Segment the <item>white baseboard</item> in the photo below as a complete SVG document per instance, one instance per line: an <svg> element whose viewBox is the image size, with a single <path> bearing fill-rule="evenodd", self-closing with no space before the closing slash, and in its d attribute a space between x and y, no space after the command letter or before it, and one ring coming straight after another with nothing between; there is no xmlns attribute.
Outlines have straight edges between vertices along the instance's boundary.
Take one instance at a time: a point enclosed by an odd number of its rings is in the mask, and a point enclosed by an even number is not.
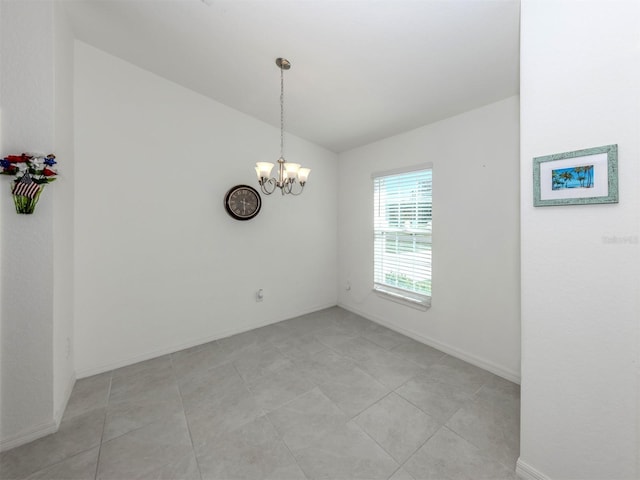
<svg viewBox="0 0 640 480"><path fill-rule="evenodd" d="M33 441L58 431L58 430L76 380L74 375L72 375L65 389L65 394L63 403L54 414L52 421L43 423L29 428L22 431L5 439L0 440L0 452L6 451Z"/></svg>
<svg viewBox="0 0 640 480"><path fill-rule="evenodd" d="M335 303L322 305L298 312L285 318L274 320L244 324L235 328L222 330L210 335L179 344L175 344L168 347L140 354L107 364L77 371L76 375L78 379L84 378L102 373L168 354L227 337L296 317L304 315L328 308L335 307Z"/></svg>
<svg viewBox="0 0 640 480"><path fill-rule="evenodd" d="M14 435L0 441L0 452L6 451L30 442L55 432L58 430L58 426L53 419L49 422L42 423L21 431Z"/></svg>
<svg viewBox="0 0 640 480"><path fill-rule="evenodd" d="M61 422L74 386L77 379L83 378L154 358L205 343L248 331L299 316L336 306L332 304L323 305L299 312L290 317L272 321L257 322L252 324L246 324L233 329L222 330L212 335L184 343L134 356L114 363L80 371L71 376L65 391L65 399L62 405L56 411L52 420L26 429L5 439L0 439L0 452L12 449L53 433L57 432Z"/></svg>
<svg viewBox="0 0 640 480"><path fill-rule="evenodd" d="M384 326L388 328L434 348L452 356L460 359L488 371L517 384L520 384L521 378L519 372L514 372L506 369L488 360L473 355L446 344L440 342L413 331L395 325L382 318L375 315L371 315L349 305L339 303L338 306Z"/></svg>
<svg viewBox="0 0 640 480"><path fill-rule="evenodd" d="M64 400L62 404L54 414L54 420L57 426L59 427L63 417L71 395L74 385L75 387L76 378L75 374L72 374L66 387L64 396Z"/></svg>
<svg viewBox="0 0 640 480"><path fill-rule="evenodd" d="M550 478L544 474L533 467L524 462L519 458L516 464L516 473L518 477L524 480L550 480Z"/></svg>

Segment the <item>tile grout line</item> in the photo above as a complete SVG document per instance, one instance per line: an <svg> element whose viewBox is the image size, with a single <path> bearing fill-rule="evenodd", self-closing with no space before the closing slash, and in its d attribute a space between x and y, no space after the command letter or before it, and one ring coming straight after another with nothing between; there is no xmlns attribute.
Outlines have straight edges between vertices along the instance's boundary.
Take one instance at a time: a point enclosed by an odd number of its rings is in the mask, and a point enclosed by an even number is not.
<svg viewBox="0 0 640 480"><path fill-rule="evenodd" d="M356 422L354 417L352 420L358 427L362 431L368 436L399 465L397 469L394 472L389 478L393 477L397 471L404 467L405 464L443 427L446 426L443 424L439 425L437 429L430 435L414 450L411 453L404 462L400 462L389 452L374 438L362 427ZM368 408L378 403L392 394L400 395L394 391L390 391L387 395L376 402ZM428 414L407 400L407 402L420 410L424 414L431 418L435 418L433 416ZM357 415L358 416L364 412L364 411ZM400 396L403 400L405 398Z"/></svg>
<svg viewBox="0 0 640 480"><path fill-rule="evenodd" d="M99 448L95 471L94 480L97 480L100 462L102 451L102 447L106 425L107 415L108 415L112 384L113 378L113 370L111 370L109 378L109 385L107 395L107 402L105 407L105 411L102 430L99 444Z"/></svg>
<svg viewBox="0 0 640 480"><path fill-rule="evenodd" d="M104 407L105 412L105 417L103 420L101 435L101 439L97 445L87 447L69 455L67 455L53 463L45 465L35 471L30 473L26 476L21 476L21 479L26 479L40 472L61 464L71 459L86 453L95 448L98 448L98 457L96 461L96 471L94 474L94 480L97 473L97 469L98 465L103 433L106 419L106 412L107 408L106 405L103 407L92 408L79 412L63 421L66 422L76 419L76 418ZM58 433L56 432L37 439L24 445L36 442L50 436L56 435ZM107 395L108 400L111 382L111 374L109 377L109 385ZM20 448L20 446L15 448Z"/></svg>
<svg viewBox="0 0 640 480"><path fill-rule="evenodd" d="M376 440L370 437L367 432L362 429L354 420L357 416L389 395L394 392L391 390L385 395L366 407L360 412L351 417L347 416L345 412L328 397L323 393L321 386L312 380L307 380L316 388L337 408L345 414L345 420L344 424L346 427L348 423L353 422L360 431L366 435L388 455L394 462L398 463ZM381 384L384 388L389 388L382 384L374 377L369 374L358 366L354 359L344 355L325 343L316 337L316 332L309 334L317 341L326 348L338 355L345 358L354 363L354 367L362 371L363 373L372 377L374 381ZM308 478L307 474L298 462L297 459L273 422L269 416L269 412L265 412L265 416L276 432L281 438L281 440L304 475ZM279 406L278 409L283 407L314 389L308 391L301 394ZM327 330L330 327L324 327L318 331ZM357 334L354 338L364 338ZM280 350L276 345L276 349ZM309 357L313 357L313 355L309 355ZM247 388L251 391L248 385ZM402 467L399 465L398 469Z"/></svg>
<svg viewBox="0 0 640 480"><path fill-rule="evenodd" d="M284 437L280 435L279 431L267 413L265 413L264 416L266 419L272 426L274 430L280 439L280 440L287 450L293 459L295 463L306 478L309 479L307 474L299 463L296 457L291 450L289 446L284 439Z"/></svg>
<svg viewBox="0 0 640 480"><path fill-rule="evenodd" d="M188 433L191 444L192 452L194 458L196 462L196 465L200 479L202 479L202 472L200 467L200 463L196 454L195 446L193 440L191 429L184 405L184 403L181 389L180 388L173 362L173 355L169 355L172 372L172 376L176 384L180 398L180 402Z"/></svg>
<svg viewBox="0 0 640 480"><path fill-rule="evenodd" d="M173 385L176 389L180 398L181 403L182 413L184 417L191 440L191 434L188 421L186 417L186 413L184 409L184 405L182 401L182 395L178 384L175 375L173 365L173 360L171 354L167 354L171 370L171 377L174 383ZM121 438L134 432L136 432L155 424L161 423L164 420L156 419L150 422L140 425L125 432L121 433L106 441L105 443L108 443L117 439ZM164 466L168 465L168 463L163 465ZM194 455L195 457L195 450ZM103 434L104 437L104 431Z"/></svg>
<svg viewBox="0 0 640 480"><path fill-rule="evenodd" d="M480 379L480 383L476 390L470 389L470 394L463 395L463 402L449 415L444 415L442 420L422 408L398 392L410 383L426 373L433 366L440 364L448 365L447 359L450 357L443 353L440 357L430 362L427 367L408 358L407 358L392 349L400 348L403 342L393 345L388 348L378 344L365 336L369 331L366 326L358 322L350 323L348 317L343 318L336 315L334 311L330 311L331 315L330 322L327 322L327 318L323 317L317 318L318 322L306 321L310 319L306 319L303 323L298 324L292 323L290 329L280 328L276 330L267 332L262 336L258 335L261 345L270 346L278 352L280 356L287 359L294 365L299 366L292 373L292 377L304 379L309 384L304 387L313 386L309 390L297 394L298 388L289 388L285 385L281 387L288 391L287 395L294 394L295 396L276 407L268 409L262 406L261 403L256 401L256 395L250 386L250 381L253 372L261 370L262 361L259 363L257 368L252 368L248 370L247 379L240 374L239 367L245 367L245 363L242 362L243 356L237 357L237 353L243 349L239 348L234 348L226 353L221 351L227 360L221 365L227 365L230 363L232 368L229 370L239 377L246 393L252 397L256 408L252 415L260 414L252 420L245 422L233 429L236 430L261 417L266 417L266 421L274 430L278 438L284 445L287 450L294 460L295 465L298 467L305 478L310 478L307 473L303 470L299 461L293 453L291 448L296 446L293 443L291 447L284 441L286 429L282 434L276 426L277 417L272 418L271 413L286 407L300 398L313 392L314 390L324 397L340 412L342 417L337 424L341 428L351 422L356 430L364 434L362 441L369 439L374 442L370 445L371 450L376 444L397 466L389 478L392 477L402 470L407 463L439 433L448 432L461 440L466 442L477 450L486 460L490 460L503 468L513 471L513 467L505 464L511 456L505 454L511 452L511 448L504 452L499 448L497 454L492 454L493 449L487 444L486 450L477 445L474 441L467 439L465 435L459 433L454 429L452 420L466 414L462 413L465 409L475 412L479 407L478 415L482 418L483 414L484 399L479 400L479 396L485 388L491 389L492 376L482 376L474 379L469 377L476 377L473 372L463 368L460 373L464 373L461 379L452 383L454 386L459 384L465 387L461 392L467 389L469 382L472 387L475 382ZM357 421L361 415L365 412L391 396L394 392L401 399L421 412L430 417L434 420L435 431L421 442L419 436L412 437L418 439L419 446L407 456L405 460L401 463L395 459L393 455L384 448L372 435L377 434L375 429L370 433L361 426ZM324 394L322 385L330 385L324 380L330 380L333 376L331 373L336 365L343 366L342 361L337 359L343 359L349 362L360 374L365 375L385 389L380 397L374 400L354 414L348 414L330 397ZM405 362L408 369L409 364L414 365L420 368L419 372L408 371L411 376L402 382L403 372L402 365L398 365L398 369L394 367L395 363L391 357L387 358L391 361L388 371L383 369L382 374L378 375L378 371L374 369L375 375L364 369L362 365L372 364L376 363L375 357L368 357L368 355L360 355L365 359L363 363L357 361L350 355L354 351L348 349L349 345L349 339L359 339L363 341L362 348L371 346L377 348L370 353L375 354L376 350L381 354L378 348L390 353L395 357ZM107 401L105 407L104 416L102 420L102 429L99 437L95 440L99 440L95 471L92 479L97 480L101 469L101 462L110 460L108 454L110 451L109 447L106 453L102 451L103 445L106 445L112 440L145 427L145 425L107 440L106 431L107 419L111 422L116 414L112 409L117 405L117 402L112 402L111 394L120 394L118 389L119 383L116 381L115 389L114 388L115 369L109 372L109 381L107 389ZM189 378L189 373L179 377L177 368L180 364L181 357L176 357L172 354L169 354L169 368L171 368L171 378L178 391L182 416L185 419L192 451L192 455L196 462L196 467L201 479L203 478L199 459L198 459L189 421L186 412L183 393L180 387L180 378ZM494 428L490 431L495 432L495 428L499 428L498 431L503 439L511 438L511 429L508 430L502 422L493 422ZM512 404L508 403L505 408L501 408L500 411L506 413L500 417L509 420L515 418L512 413ZM426 351L424 358L420 355L421 351L418 348L405 351L408 353L414 353L413 357L419 360L424 360L429 359L430 355ZM393 375L393 383L399 380L401 384L394 387L383 383L378 377L386 379L389 375ZM370 395L363 396L358 394L356 389L353 394L355 400L360 399L353 405L357 406L362 403L361 400L370 400ZM447 375L439 378L432 378L428 376L433 381L445 385L450 383L451 379ZM43 470L52 466L64 462L69 459L87 452L89 450L84 450L73 455L66 457L52 465L46 466ZM302 336L305 338L313 339L313 342L297 342L298 334L309 330L312 332ZM423 400L420 396L416 398L422 402L426 408L434 409L431 401L427 401L429 397ZM335 347L325 344L317 338L326 332L327 343L333 343ZM399 450L399 456L404 458L405 454L403 451L412 450L410 441L407 448L403 448ZM323 348L324 356L317 352L312 355L309 353L318 348ZM447 410L447 406L455 408L456 401L451 406L451 398L447 398L447 405L443 405ZM99 427L100 421L99 416L93 421L95 430ZM285 334L292 339L285 343L281 339ZM272 388L280 388L276 385L272 385L273 382L267 380L266 384ZM218 347L220 343L217 339L212 342L206 342ZM196 367L206 362L198 360L194 364ZM333 358L337 363L332 362L330 351L337 356ZM475 430L466 432L472 436L476 435ZM481 444L484 437L477 437L477 439ZM345 333L339 333L343 330L338 327L344 326ZM339 329L335 332L332 330L334 325ZM339 348L348 353L342 353L335 348ZM427 388L424 393L429 394L431 389ZM386 437L382 436L381 441L387 442ZM300 461L304 463L304 457L300 457ZM407 470L403 470L410 476L413 477ZM292 347L289 354L285 351ZM104 467L102 468L103 476L105 473ZM274 338L268 338L270 333ZM317 361L305 359L313 359L315 357ZM452 362L451 366L457 369ZM91 462L88 466L91 471ZM348 408L348 404L345 404L345 408ZM280 367L273 372L279 371ZM339 394L338 399L343 397ZM365 349L363 353L368 353ZM316 380L321 380L318 384ZM349 387L345 383L344 387ZM435 407L435 411L440 410ZM448 426L450 422L453 426ZM480 434L484 431L480 429ZM109 417L110 410L112 415ZM254 365L251 362L249 366ZM350 367L344 370L350 370ZM343 370L340 367L338 371ZM230 346L226 343L226 347ZM356 348L356 352L360 351ZM208 368L205 372L209 372ZM239 389L238 393L242 393ZM98 423L94 423L97 419ZM456 421L456 425L460 422ZM335 336L330 333L335 333ZM194 428L197 425L193 424ZM233 346L234 342L230 344ZM195 468L193 472L195 475ZM415 471L421 471L420 469Z"/></svg>
<svg viewBox="0 0 640 480"><path fill-rule="evenodd" d="M470 394L468 400L464 401L457 409L442 422L443 426L464 407L474 402L476 394L484 387L485 383L484 383L472 394ZM408 402L413 405L424 413L430 416L435 418L433 413L428 412L403 395L399 392L397 390L404 386L416 376L416 374L395 389L393 391L401 397ZM435 379L434 378L433 382L440 384L449 385L448 383Z"/></svg>
<svg viewBox="0 0 640 480"><path fill-rule="evenodd" d="M485 448L478 445L471 439L467 438L463 434L458 432L451 426L447 425L452 418L461 410L465 407L469 405L474 404L477 400L477 396L480 391L488 384L488 379L477 389L473 395L473 398L458 409L442 426L445 427L450 431L479 450L481 453L489 455L489 452ZM514 470L513 466L506 465L501 459L493 459L498 463L509 470Z"/></svg>
<svg viewBox="0 0 640 480"><path fill-rule="evenodd" d="M356 334L352 339L359 338L376 347L380 348L388 353L401 360L408 362L413 365L414 365L423 370L427 369L433 365L437 365L444 357L449 356L445 353L441 351L442 355L436 359L427 366L425 366L417 362L410 358L407 358L395 351L393 349L405 343L412 343L410 342L401 342L388 349L379 345L360 334ZM347 358L356 364L356 366L360 368L359 363L356 359L348 355L343 354L334 348L323 343L319 339L317 340L330 350L342 356ZM434 348L426 345L424 345L430 348ZM372 375L365 371L366 374Z"/></svg>
<svg viewBox="0 0 640 480"><path fill-rule="evenodd" d="M134 432L138 431L149 426L157 423L162 420L154 420L154 421L147 423L141 425L119 434L107 440L103 443L108 443L112 441ZM104 437L104 431L103 429L100 445L102 445ZM176 388L178 388L178 393L180 393L179 389L176 384ZM108 412L108 405L106 408ZM122 402L123 404L128 402ZM106 421L106 415L105 417L105 423ZM111 390L111 383L110 388Z"/></svg>
<svg viewBox="0 0 640 480"><path fill-rule="evenodd" d="M386 453L394 462L398 464L398 467L392 474L389 478L390 478L394 475L396 471L402 468L403 463L401 463L389 452L371 435L361 426L357 423L356 418L362 414L366 410L377 404L385 398L395 392L392 391L371 405L354 417L350 419L348 423L352 423L363 433L368 437Z"/></svg>
<svg viewBox="0 0 640 480"><path fill-rule="evenodd" d="M264 417L274 430L274 431L293 459L295 463L306 478L309 478L298 462L298 461L287 444L277 428L269 416L269 411L260 406L262 413L260 417ZM245 388L253 398L254 394L250 388L248 383L240 373L232 360L231 364L242 381ZM281 352L279 348L270 341L268 339L267 342L286 358L288 358L285 354ZM278 407L279 409L308 392L304 392L293 399ZM239 426L236 430L249 423L255 420L254 419ZM314 385L315 385L315 382L309 382ZM320 388L316 386L313 388ZM308 391L314 390L312 389Z"/></svg>
<svg viewBox="0 0 640 480"><path fill-rule="evenodd" d="M451 415L444 421L441 421L432 414L425 411L417 405L416 405L410 400L406 398L399 393L395 392L398 395L403 399L418 409L426 415L436 420L439 425L435 432L428 437L411 455L403 464L403 465L412 457L434 436L438 433L441 429L446 427L446 425L449 421L462 407L460 407Z"/></svg>

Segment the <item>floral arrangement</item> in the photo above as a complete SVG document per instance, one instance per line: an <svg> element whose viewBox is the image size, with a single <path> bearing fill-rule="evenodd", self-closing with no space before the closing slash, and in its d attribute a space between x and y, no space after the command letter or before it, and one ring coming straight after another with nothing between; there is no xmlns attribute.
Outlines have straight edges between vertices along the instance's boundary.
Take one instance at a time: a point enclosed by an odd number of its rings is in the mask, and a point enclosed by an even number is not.
<svg viewBox="0 0 640 480"><path fill-rule="evenodd" d="M10 155L0 160L0 174L15 176L11 190L16 208L17 213L31 214L34 210L45 184L48 184L56 179L57 171L52 167L57 163L53 154L45 156L40 154L28 154L24 153L20 155Z"/></svg>

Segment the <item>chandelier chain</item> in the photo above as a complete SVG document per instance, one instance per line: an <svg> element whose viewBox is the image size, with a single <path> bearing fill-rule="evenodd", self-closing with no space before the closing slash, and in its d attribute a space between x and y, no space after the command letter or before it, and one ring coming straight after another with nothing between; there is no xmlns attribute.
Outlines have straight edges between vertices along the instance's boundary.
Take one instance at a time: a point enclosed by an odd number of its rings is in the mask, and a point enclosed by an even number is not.
<svg viewBox="0 0 640 480"><path fill-rule="evenodd" d="M280 69L281 71L281 83L280 100L281 120L280 125L281 129L280 150L281 150L280 155L281 158L284 158L284 73L283 75L284 70L281 65Z"/></svg>

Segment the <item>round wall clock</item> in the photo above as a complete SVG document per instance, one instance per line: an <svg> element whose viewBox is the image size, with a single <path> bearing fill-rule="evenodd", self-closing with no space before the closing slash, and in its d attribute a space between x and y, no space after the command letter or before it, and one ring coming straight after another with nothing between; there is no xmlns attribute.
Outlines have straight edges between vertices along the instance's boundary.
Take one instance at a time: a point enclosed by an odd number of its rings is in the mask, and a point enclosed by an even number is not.
<svg viewBox="0 0 640 480"><path fill-rule="evenodd" d="M224 200L225 209L230 216L237 220L249 220L253 218L259 213L261 206L261 198L258 192L250 186L244 185L238 185L231 188L226 194Z"/></svg>

